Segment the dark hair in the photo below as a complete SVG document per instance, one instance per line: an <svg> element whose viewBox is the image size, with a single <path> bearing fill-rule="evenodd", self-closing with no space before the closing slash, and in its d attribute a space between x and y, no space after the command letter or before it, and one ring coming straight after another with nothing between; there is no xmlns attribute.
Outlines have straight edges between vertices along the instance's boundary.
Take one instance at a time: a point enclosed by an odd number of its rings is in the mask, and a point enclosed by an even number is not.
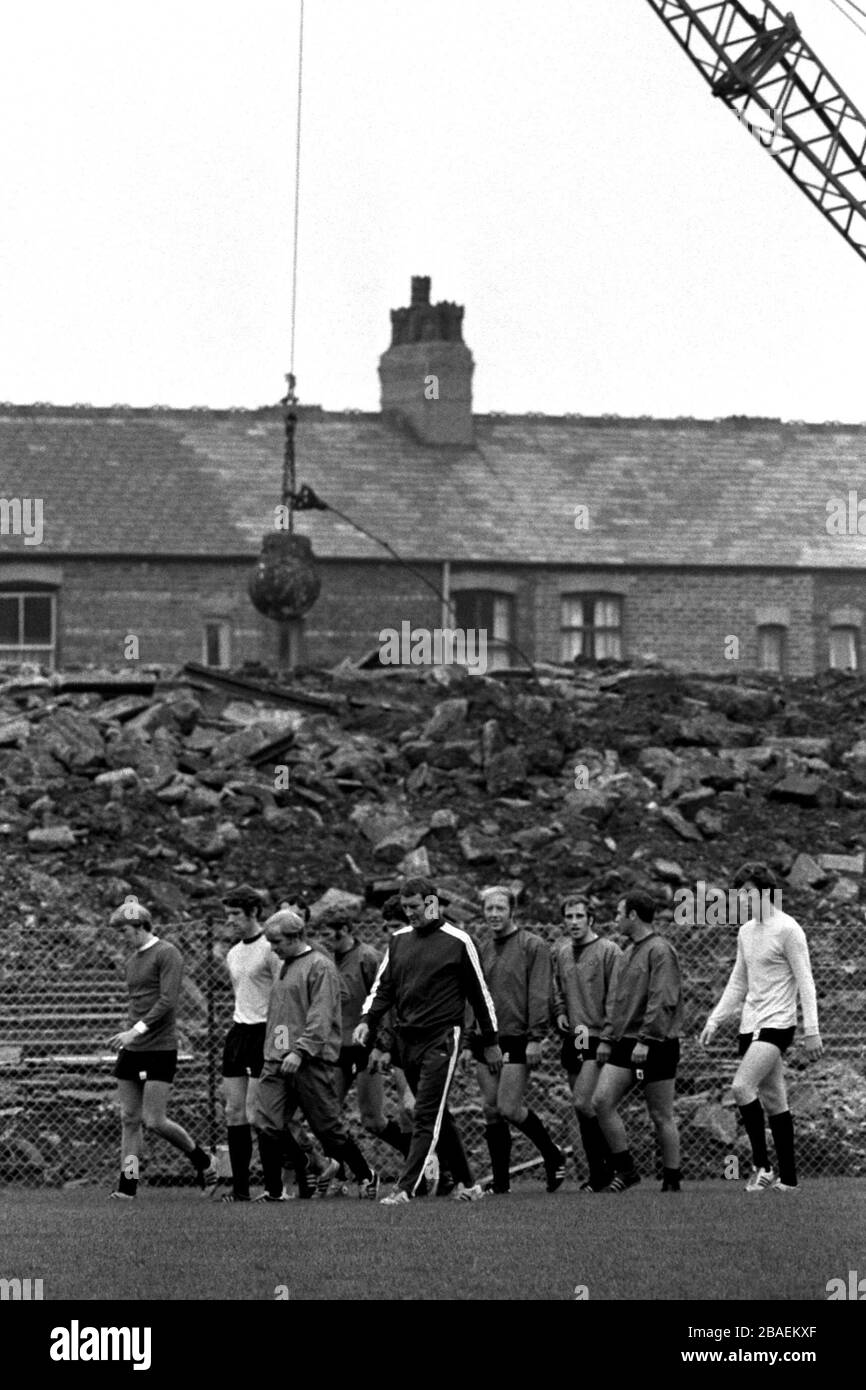
<svg viewBox="0 0 866 1390"><path fill-rule="evenodd" d="M624 902L624 909L627 917L633 910L640 920L646 923L652 922L656 911L656 904L653 898L646 892L642 890L632 890L625 895Z"/></svg>
<svg viewBox="0 0 866 1390"><path fill-rule="evenodd" d="M733 879L733 886L738 889L751 881L759 891L775 890L777 886L777 880L774 873L764 861L745 861L736 872Z"/></svg>
<svg viewBox="0 0 866 1390"><path fill-rule="evenodd" d="M410 876L403 881L400 890L401 899L417 895L424 897L436 894L436 889L429 879L419 876Z"/></svg>
<svg viewBox="0 0 866 1390"><path fill-rule="evenodd" d="M593 924L595 920L595 914L588 895L580 891L564 894L560 901L560 911L562 916L564 916L566 907L572 903L581 903L585 906L589 923Z"/></svg>
<svg viewBox="0 0 866 1390"><path fill-rule="evenodd" d="M354 931L356 924L356 919L352 916L344 911L336 911L324 915L319 924L324 929L334 929Z"/></svg>
<svg viewBox="0 0 866 1390"><path fill-rule="evenodd" d="M381 908L381 914L385 922L394 921L398 921L404 924L406 923L406 917L398 893L391 896L385 901Z"/></svg>
<svg viewBox="0 0 866 1390"><path fill-rule="evenodd" d="M305 926L310 922L310 909L305 899L299 894L294 893L290 891L285 891L276 895L279 903L285 902L292 906L303 919Z"/></svg>

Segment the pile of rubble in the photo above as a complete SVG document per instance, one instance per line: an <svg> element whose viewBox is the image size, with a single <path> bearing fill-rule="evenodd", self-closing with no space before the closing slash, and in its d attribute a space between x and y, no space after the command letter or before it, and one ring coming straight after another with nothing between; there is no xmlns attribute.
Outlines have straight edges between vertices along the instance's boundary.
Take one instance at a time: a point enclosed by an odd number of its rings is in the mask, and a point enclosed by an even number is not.
<svg viewBox="0 0 866 1390"><path fill-rule="evenodd" d="M866 1006L866 956L863 949L866 780L866 684L837 671L809 680L689 676L656 668L542 669L534 676L471 677L454 669L363 671L347 663L332 671L306 672L285 684L266 674L224 676L195 666L160 678L86 672L0 684L0 837L5 865L0 891L0 984L13 968L25 937L63 931L67 939L99 947L108 913L129 892L138 893L182 941L184 924L215 908L225 887L244 879L278 892L294 888L315 903L316 920L336 904L356 910L362 932L382 927L378 910L408 871L433 876L450 919L473 927L478 921L478 889L505 880L517 888L524 921L556 935L559 896L569 886L591 891L606 922L625 887L647 886L664 906L662 924L687 964L687 1028L695 1033L731 967L735 930L682 921L674 909L680 889L729 888L731 873L747 857L766 858L782 876L784 905L808 930L827 1040L836 1043L849 1073L839 1097L866 1093L859 1037ZM689 1115L725 1142L719 1095L702 1096L697 1077Z"/></svg>

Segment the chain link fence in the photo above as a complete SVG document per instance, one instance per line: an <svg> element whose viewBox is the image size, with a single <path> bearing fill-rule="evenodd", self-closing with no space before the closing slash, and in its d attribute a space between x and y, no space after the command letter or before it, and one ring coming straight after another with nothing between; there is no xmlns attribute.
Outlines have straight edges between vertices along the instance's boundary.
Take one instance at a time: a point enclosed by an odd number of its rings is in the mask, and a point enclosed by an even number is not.
<svg viewBox="0 0 866 1390"><path fill-rule="evenodd" d="M108 929L27 921L7 923L0 948L0 1183L61 1186L110 1183L117 1175L120 1156L120 1126L108 1038L126 1024L124 950ZM866 1173L866 1068L861 1037L866 981L862 926L822 924L808 927L826 1054L808 1067L796 1043L787 1056L787 1075L802 1177ZM736 1177L749 1169L749 1151L729 1090L736 1063L735 1027L729 1025L708 1053L697 1044L700 1028L727 979L735 952L736 928L681 927L665 920L659 924L680 951L686 1010L676 1110L682 1141L682 1171L687 1181ZM156 930L179 946L185 957L185 977L179 1008L179 1065L168 1113L212 1149L226 1141L219 1072L223 1039L232 1017L232 994L222 959L231 941L220 918L205 918ZM552 1029L541 1067L531 1080L528 1099L563 1148L574 1149L574 1177L586 1176L566 1079L559 1065L560 1043ZM476 1176L482 1178L490 1171L476 1077L457 1075L449 1101L463 1134ZM162 1140L145 1135L141 1177L149 1184L190 1184L193 1172L185 1159ZM660 1170L654 1135L637 1087L622 1109L636 1163L647 1177ZM385 1179L396 1177L397 1155L361 1130L352 1091L346 1114L367 1155ZM519 1132L513 1131L514 1180L538 1183L542 1174L536 1151ZM386 929L366 924L358 934L383 949ZM553 941L559 929L529 922L531 928ZM396 1093L387 1086L388 1110L396 1115Z"/></svg>

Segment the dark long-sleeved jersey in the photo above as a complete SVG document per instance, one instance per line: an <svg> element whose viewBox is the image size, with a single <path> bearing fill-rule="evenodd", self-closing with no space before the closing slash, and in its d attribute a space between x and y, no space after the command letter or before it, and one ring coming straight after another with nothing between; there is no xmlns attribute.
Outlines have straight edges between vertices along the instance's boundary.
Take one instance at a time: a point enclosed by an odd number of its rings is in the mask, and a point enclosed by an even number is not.
<svg viewBox="0 0 866 1390"><path fill-rule="evenodd" d="M163 939L135 952L126 962L127 985L129 993L129 1021L131 1026L140 1022L147 1026L132 1043L127 1044L126 1051L169 1051L177 1049L176 1011L183 971L183 959L177 947Z"/></svg>
<svg viewBox="0 0 866 1390"><path fill-rule="evenodd" d="M364 1002L372 987L382 959L380 952L368 944L356 941L349 950L334 957L340 977L342 1013L342 1039L344 1047L351 1044L353 1031L360 1020Z"/></svg>
<svg viewBox="0 0 866 1390"><path fill-rule="evenodd" d="M631 1036L647 1042L679 1037L683 1016L681 980L678 956L674 946L665 938L653 932L648 936L628 946L616 962L609 992L605 1029L602 1036L607 1042Z"/></svg>
<svg viewBox="0 0 866 1390"><path fill-rule="evenodd" d="M480 949L479 955L484 976L496 1010L499 1035L509 1037L527 1037L532 1041L542 1041L548 1032L551 967L549 950L545 942L537 935L520 928L502 939L492 935Z"/></svg>
<svg viewBox="0 0 866 1390"><path fill-rule="evenodd" d="M362 1020L369 1025L372 1043L382 1016L391 1009L391 1023L398 1033L410 1033L418 1037L444 1031L453 1026L462 1027L467 1001L475 1014L483 1046L494 1045L497 1037L497 1018L494 1004L485 980L476 947L466 932L446 922L439 921L419 929L408 926L394 932L362 1012Z"/></svg>
<svg viewBox="0 0 866 1390"><path fill-rule="evenodd" d="M319 951L313 949L284 963L282 971L273 985L269 1001L264 1050L265 1060L280 1060L292 1051L334 1063L339 1057L342 1039L340 982L337 969L332 960Z"/></svg>
<svg viewBox="0 0 866 1390"><path fill-rule="evenodd" d="M622 953L616 943L609 938L599 937L585 945L576 945L570 937L563 937L553 945L552 999L554 1016L566 1015L572 1030L583 1025L590 1036L600 1036L604 1027L608 994L615 965Z"/></svg>

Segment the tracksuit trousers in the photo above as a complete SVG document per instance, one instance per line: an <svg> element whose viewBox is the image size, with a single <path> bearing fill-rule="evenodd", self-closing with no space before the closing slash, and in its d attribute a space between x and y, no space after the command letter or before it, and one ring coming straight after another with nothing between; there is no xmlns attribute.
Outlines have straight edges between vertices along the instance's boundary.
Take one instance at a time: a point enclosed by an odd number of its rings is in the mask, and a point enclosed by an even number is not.
<svg viewBox="0 0 866 1390"><path fill-rule="evenodd" d="M447 1098L459 1054L461 1029L455 1026L444 1031L420 1034L400 1029L397 1038L398 1060L415 1100L410 1148L397 1187L414 1196L422 1179L424 1166L429 1156L437 1149L443 1167L451 1173L456 1183L472 1186L472 1177L460 1135L453 1118L447 1108Z"/></svg>

